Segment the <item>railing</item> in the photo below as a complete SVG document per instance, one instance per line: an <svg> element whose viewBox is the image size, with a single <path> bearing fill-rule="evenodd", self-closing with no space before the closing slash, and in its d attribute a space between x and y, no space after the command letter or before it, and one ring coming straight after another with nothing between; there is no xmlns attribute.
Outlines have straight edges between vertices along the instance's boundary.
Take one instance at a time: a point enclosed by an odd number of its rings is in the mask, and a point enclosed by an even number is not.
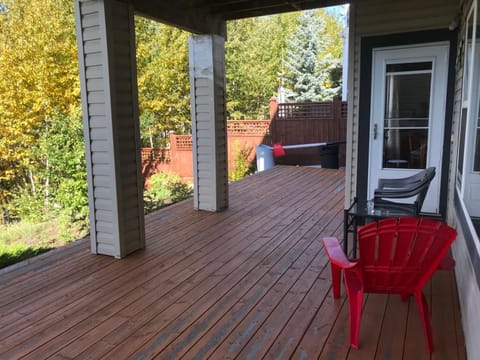
<svg viewBox="0 0 480 360"><path fill-rule="evenodd" d="M272 143L279 142L285 145L296 144L321 142L326 141L344 141L346 138L346 126L347 104L337 97L331 102L311 103L282 103L278 104L274 99L271 100L270 109L272 119L270 129L271 139Z"/></svg>
<svg viewBox="0 0 480 360"><path fill-rule="evenodd" d="M274 98L270 102L270 120L227 120L227 126L229 166L232 166L238 146L247 146L252 148L261 143L270 145L277 142L287 145L312 143L332 141L344 141L346 136L346 120L347 104L336 97L333 102L321 103L278 104ZM146 148L142 149L143 176L146 178L153 172L157 170L166 170L175 172L185 177L192 177L192 135L178 135L171 131L170 136L170 147L156 149ZM319 159L318 149L305 149L290 152L295 163L303 156L303 160L298 163L302 165L317 164ZM340 145L340 165L345 164L345 145ZM287 156L278 160L278 164L284 162L288 164L291 159ZM181 173L188 169L189 173Z"/></svg>
<svg viewBox="0 0 480 360"><path fill-rule="evenodd" d="M267 135L269 131L270 120L228 120L227 123L227 134L246 135Z"/></svg>
<svg viewBox="0 0 480 360"><path fill-rule="evenodd" d="M154 160L167 162L171 161L171 153L170 148L142 148L141 151L141 156L142 162Z"/></svg>
<svg viewBox="0 0 480 360"><path fill-rule="evenodd" d="M171 133L170 140L171 146L176 148L177 149L192 149L192 135L176 135L173 133Z"/></svg>
<svg viewBox="0 0 480 360"><path fill-rule="evenodd" d="M347 104L337 97L330 102L314 103L280 103L279 105L273 97L270 101L270 111L271 121L269 137L265 139L264 144L280 143L284 145L292 145L346 140ZM278 163L287 164L297 163L301 165L309 165L318 162L319 155L317 150L312 148L300 150L290 151L290 155L276 160ZM339 151L339 156L340 166L345 165L345 145L341 144Z"/></svg>

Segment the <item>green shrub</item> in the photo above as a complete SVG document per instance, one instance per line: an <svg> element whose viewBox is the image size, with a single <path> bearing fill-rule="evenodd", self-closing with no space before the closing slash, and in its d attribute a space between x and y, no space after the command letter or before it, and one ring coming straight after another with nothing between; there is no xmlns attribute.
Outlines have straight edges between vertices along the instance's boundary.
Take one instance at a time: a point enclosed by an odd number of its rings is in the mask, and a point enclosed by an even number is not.
<svg viewBox="0 0 480 360"><path fill-rule="evenodd" d="M53 249L49 247L29 247L22 245L18 244L12 245L4 245L0 244L0 269L35 256Z"/></svg>
<svg viewBox="0 0 480 360"><path fill-rule="evenodd" d="M173 173L159 172L152 175L149 180L149 188L144 191L144 198L145 214L166 206L173 203L180 201L192 196L193 191L190 185L184 183L181 177Z"/></svg>
<svg viewBox="0 0 480 360"><path fill-rule="evenodd" d="M242 148L239 145L237 141L234 145L234 168L229 173L229 181L235 181L239 180L248 175L253 173L253 168L252 163L249 159L253 149L252 147L245 144Z"/></svg>

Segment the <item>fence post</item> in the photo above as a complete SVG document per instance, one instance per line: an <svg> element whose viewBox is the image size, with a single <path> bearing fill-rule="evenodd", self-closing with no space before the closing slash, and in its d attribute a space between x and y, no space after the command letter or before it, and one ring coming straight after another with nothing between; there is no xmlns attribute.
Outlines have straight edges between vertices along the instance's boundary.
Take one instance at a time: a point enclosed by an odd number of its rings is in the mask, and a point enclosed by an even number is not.
<svg viewBox="0 0 480 360"><path fill-rule="evenodd" d="M173 158L173 153L175 152L176 148L176 135L175 131L169 131L169 135L170 149L170 153Z"/></svg>
<svg viewBox="0 0 480 360"><path fill-rule="evenodd" d="M278 103L276 97L271 97L269 101L269 109L270 121L272 121L276 115L278 110Z"/></svg>
<svg viewBox="0 0 480 360"><path fill-rule="evenodd" d="M334 132L334 138L329 139L332 140L339 140L340 138L342 126L341 110L342 108L342 101L340 96L335 96L334 98L333 96L332 107L333 123L335 128L334 129L333 134Z"/></svg>

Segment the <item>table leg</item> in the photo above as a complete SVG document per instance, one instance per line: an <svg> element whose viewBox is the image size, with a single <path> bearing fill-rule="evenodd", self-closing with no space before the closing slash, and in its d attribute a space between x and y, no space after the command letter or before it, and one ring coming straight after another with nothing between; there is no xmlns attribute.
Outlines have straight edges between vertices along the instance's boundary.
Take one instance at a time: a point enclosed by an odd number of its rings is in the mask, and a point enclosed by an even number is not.
<svg viewBox="0 0 480 360"><path fill-rule="evenodd" d="M356 259L357 257L357 233L358 227L357 216L352 216L353 233L352 248L353 246L352 252L353 258Z"/></svg>
<svg viewBox="0 0 480 360"><path fill-rule="evenodd" d="M343 248L344 252L348 257L348 236L349 220L348 211L346 208L344 211L344 229Z"/></svg>

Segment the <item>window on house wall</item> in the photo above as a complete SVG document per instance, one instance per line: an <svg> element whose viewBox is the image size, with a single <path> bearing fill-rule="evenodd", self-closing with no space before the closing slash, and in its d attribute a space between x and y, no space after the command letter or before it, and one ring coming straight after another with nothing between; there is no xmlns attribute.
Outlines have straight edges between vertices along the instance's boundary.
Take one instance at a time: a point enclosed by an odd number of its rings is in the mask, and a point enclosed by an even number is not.
<svg viewBox="0 0 480 360"><path fill-rule="evenodd" d="M473 5L467 17L467 21L465 29L463 63L463 75L462 98L462 104L459 134L459 141L457 179L460 189L462 189L462 185L464 178L464 167L465 139L467 122L468 118L469 102L470 96L471 76L473 61L473 55L474 23L475 8Z"/></svg>
<svg viewBox="0 0 480 360"><path fill-rule="evenodd" d="M463 59L463 71L462 104L459 132L457 174L457 187L458 191L470 218L478 233L480 232L480 109L479 105L480 93L480 32L477 28L478 24L477 0L474 0L467 17L464 36Z"/></svg>

